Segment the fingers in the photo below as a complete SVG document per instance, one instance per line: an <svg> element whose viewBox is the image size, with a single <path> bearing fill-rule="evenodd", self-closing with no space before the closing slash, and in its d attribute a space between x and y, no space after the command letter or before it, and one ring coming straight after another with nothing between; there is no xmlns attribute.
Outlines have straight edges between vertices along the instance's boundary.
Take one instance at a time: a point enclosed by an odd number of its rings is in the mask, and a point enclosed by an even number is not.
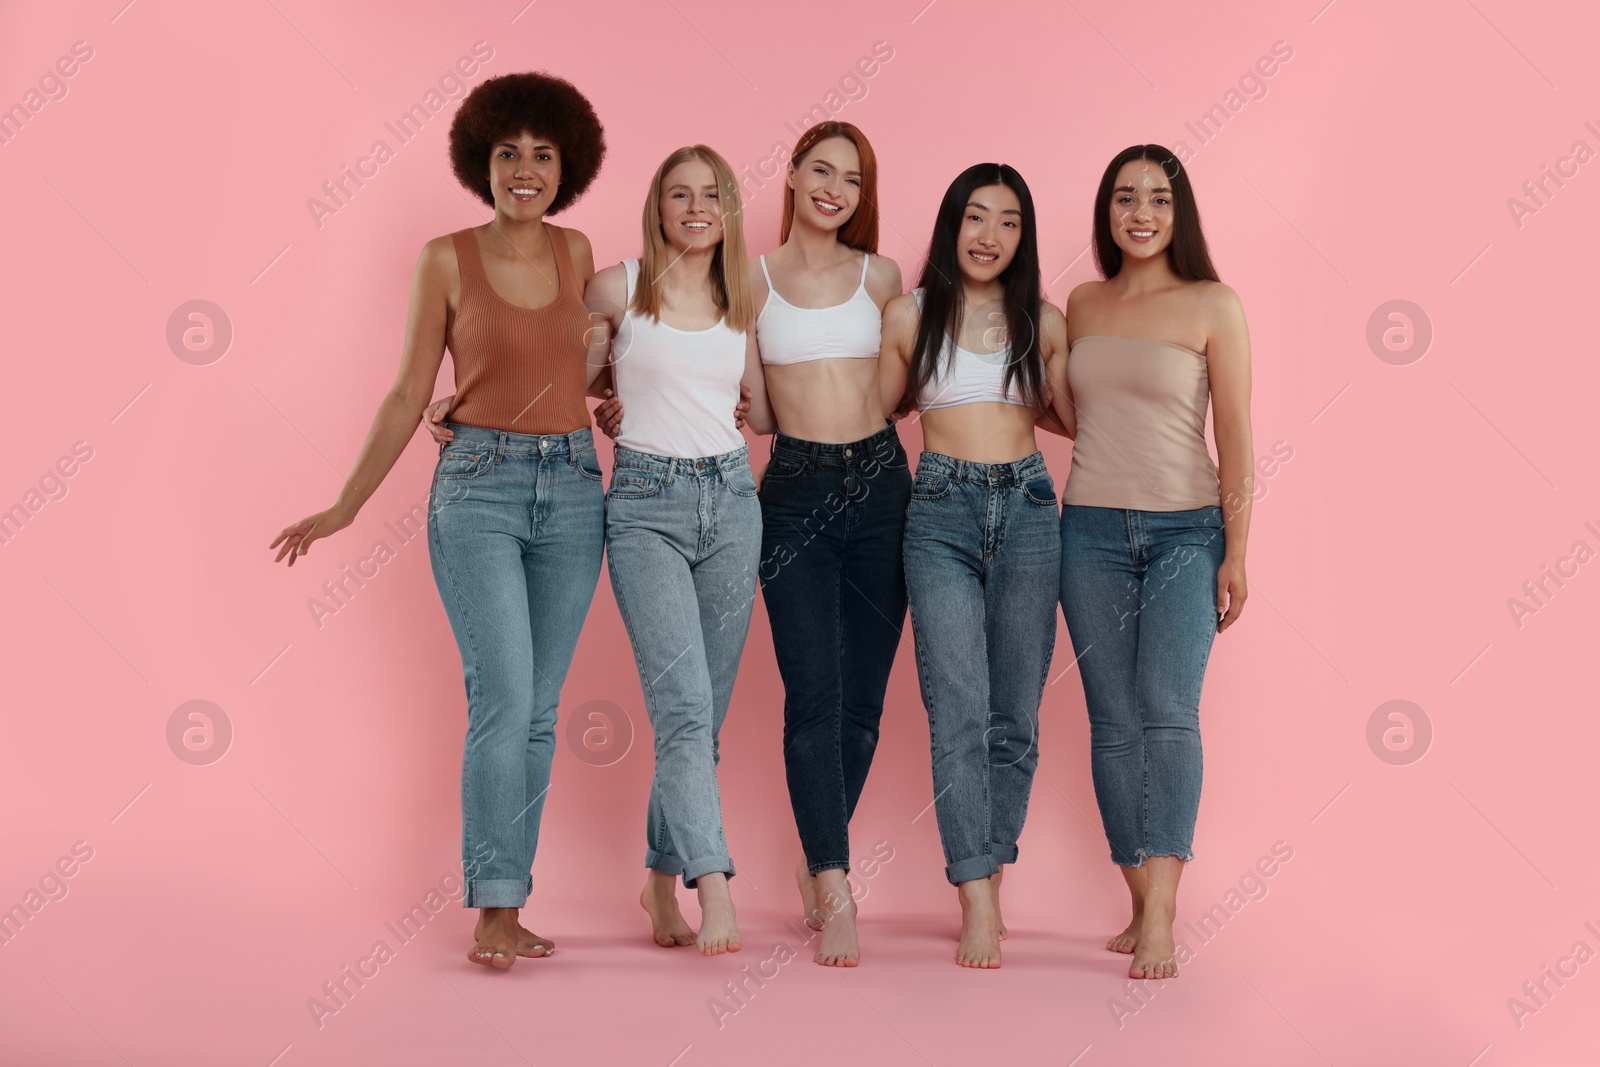
<svg viewBox="0 0 1600 1067"><path fill-rule="evenodd" d="M303 535L297 532L291 535L279 551L273 562L276 563L282 561L287 554L289 558L289 566L292 566L295 559L298 555L303 554L301 543Z"/></svg>
<svg viewBox="0 0 1600 1067"><path fill-rule="evenodd" d="M1219 588L1217 610L1221 616L1217 630L1219 634L1226 630L1241 614L1247 595L1244 587L1240 584L1230 582L1225 588Z"/></svg>

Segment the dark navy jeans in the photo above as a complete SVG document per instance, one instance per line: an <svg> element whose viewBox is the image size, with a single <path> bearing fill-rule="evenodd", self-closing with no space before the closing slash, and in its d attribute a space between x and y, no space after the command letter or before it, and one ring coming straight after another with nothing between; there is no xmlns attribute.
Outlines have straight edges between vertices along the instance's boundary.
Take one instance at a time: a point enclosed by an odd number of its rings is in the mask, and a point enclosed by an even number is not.
<svg viewBox="0 0 1600 1067"><path fill-rule="evenodd" d="M763 546L760 576L785 694L783 741L787 781L798 833L810 872L849 867L848 824L860 796L877 744L884 697L907 609L901 542L911 482L907 456L892 425L864 439L844 445L810 442L775 433L771 460L762 483Z"/></svg>

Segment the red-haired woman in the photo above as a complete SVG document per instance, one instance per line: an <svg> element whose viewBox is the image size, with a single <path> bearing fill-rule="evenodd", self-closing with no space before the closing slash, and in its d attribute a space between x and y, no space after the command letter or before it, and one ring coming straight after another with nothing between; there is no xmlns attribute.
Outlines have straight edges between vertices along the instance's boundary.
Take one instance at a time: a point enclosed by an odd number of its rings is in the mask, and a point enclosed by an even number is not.
<svg viewBox="0 0 1600 1067"><path fill-rule="evenodd" d="M847 877L851 863L848 828L874 756L885 694L907 607L901 548L911 485L907 454L882 411L877 382L883 306L901 293L902 277L896 262L878 254L877 162L872 147L857 126L828 121L808 129L796 144L787 172L779 248L761 257L750 276L758 310L756 329L769 403L778 424L762 483L763 545L760 576L785 692L783 740L787 782L803 854L795 873L807 925L821 932L815 962L854 967L859 957L855 903Z"/></svg>

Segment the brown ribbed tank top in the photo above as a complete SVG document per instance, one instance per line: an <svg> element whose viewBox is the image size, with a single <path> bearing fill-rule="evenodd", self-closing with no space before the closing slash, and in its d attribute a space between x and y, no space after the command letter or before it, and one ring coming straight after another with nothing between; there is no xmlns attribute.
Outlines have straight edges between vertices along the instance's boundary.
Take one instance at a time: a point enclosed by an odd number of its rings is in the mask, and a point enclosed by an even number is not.
<svg viewBox="0 0 1600 1067"><path fill-rule="evenodd" d="M545 223L558 266L559 290L555 301L533 310L509 303L493 290L486 275L477 236L470 228L452 233L462 283L459 304L446 338L455 371L456 399L446 418L464 424L531 435L564 434L591 425L584 397L586 388L585 335L591 323L563 228Z"/></svg>

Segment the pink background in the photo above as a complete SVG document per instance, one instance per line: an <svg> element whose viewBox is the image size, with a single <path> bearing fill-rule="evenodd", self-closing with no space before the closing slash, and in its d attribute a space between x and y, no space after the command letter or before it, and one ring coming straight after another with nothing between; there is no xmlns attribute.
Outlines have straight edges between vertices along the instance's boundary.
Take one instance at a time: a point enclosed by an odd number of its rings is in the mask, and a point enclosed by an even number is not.
<svg viewBox="0 0 1600 1067"><path fill-rule="evenodd" d="M948 0L777 7L726 2L369 4L95 1L0 8L0 106L10 106L80 39L94 54L0 151L5 220L9 446L0 460L0 508L19 503L78 441L93 454L0 550L6 633L0 741L0 908L22 902L77 841L93 854L0 950L0 1062L21 1064L800 1063L817 1053L885 1064L1039 1063L1576 1064L1594 1056L1600 963L1588 962L1519 1026L1506 1002L1582 942L1600 951L1592 787L1599 743L1592 666L1600 566L1586 565L1519 627L1506 602L1600 527L1592 411L1599 375L1588 317L1600 176L1591 162L1519 226L1506 201L1600 125L1594 13L1587 4L1284 2L993 4ZM283 525L330 504L396 368L412 271L423 242L489 216L451 177L444 150L454 99L404 146L384 130L481 39L494 53L473 78L543 68L575 80L605 120L612 151L594 188L559 221L588 233L601 266L636 253L642 184L668 150L702 140L752 171L878 40L894 56L833 103L872 137L882 162L883 248L912 279L944 186L970 162L1008 161L1032 184L1050 298L1093 276L1088 211L1101 168L1128 143L1185 141L1212 251L1253 328L1256 452L1292 447L1254 511L1250 609L1216 647L1203 699L1207 784L1180 919L1196 921L1282 840L1294 856L1214 935L1174 980L1134 1001L1103 939L1126 921L1126 892L1107 858L1089 778L1085 708L1064 627L1042 713L1042 757L1020 861L1004 883L1010 937L1000 972L968 973L950 963L957 915L931 813L926 726L907 637L894 673L878 760L853 830L858 859L883 840L894 857L865 884L862 967L845 973L811 965L790 879L798 848L782 779L780 689L760 601L724 738L722 781L746 951L720 959L652 948L638 904L650 737L627 640L603 577L569 679L528 924L560 943L556 957L490 975L466 962L471 917L452 902L404 946L386 928L458 864L463 678L422 539L403 545L383 526L425 501L436 451L420 433L356 523L287 572L265 547ZM1435 333L1425 357L1403 366L1379 360L1365 338L1373 310L1396 298L1421 306ZM225 758L201 767L177 759L166 738L173 710L196 698L217 704L234 730ZM227 355L203 367L175 358L167 318L194 298L220 304L235 330ZM1425 759L1391 765L1368 744L1368 719L1390 699L1414 701L1433 726ZM567 742L575 707L608 700L636 735L620 761L596 767ZM1294 53L1207 145L1185 130L1280 40ZM306 602L382 539L396 556L319 630ZM382 138L396 154L318 229L305 202ZM383 939L396 954L319 1029L306 1002ZM798 954L718 1027L707 1004L781 942ZM748 200L751 251L773 247L781 198L774 184ZM1042 434L1051 471L1065 478L1070 445Z"/></svg>

